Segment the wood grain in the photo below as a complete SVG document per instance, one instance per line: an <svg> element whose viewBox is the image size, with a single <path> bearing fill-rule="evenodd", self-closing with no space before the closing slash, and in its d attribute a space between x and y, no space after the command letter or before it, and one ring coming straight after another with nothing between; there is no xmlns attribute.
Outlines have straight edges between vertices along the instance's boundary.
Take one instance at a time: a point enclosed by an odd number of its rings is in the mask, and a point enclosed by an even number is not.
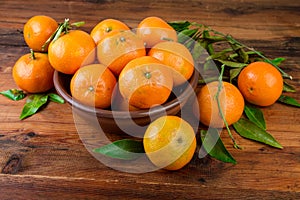
<svg viewBox="0 0 300 200"><path fill-rule="evenodd" d="M79 137L74 121L71 107L67 104L62 105L51 103L39 113L20 122L19 116L25 101L13 102L0 95L0 199L109 199L113 198L126 199L300 199L300 110L277 103L270 107L262 109L265 115L268 131L283 145L282 151L240 137L234 133L238 143L242 146L243 150L234 150L230 139L224 130L222 138L228 149L239 163L235 165L220 162L208 157L200 159L196 153L191 163L181 170L174 172L161 170L140 174L128 173L112 169L95 159L89 151L94 141L90 138ZM250 0L212 1L207 0L157 1L124 1L106 0L34 1L6 0L1 2L0 13L0 91L16 87L11 76L11 69L17 59L29 50L23 39L22 32L23 25L31 16L41 14L52 16L59 22L69 17L71 21L86 21L84 31L89 31L103 18L114 18L122 20L132 27L136 26L140 20L147 16L159 16L168 21L179 20L195 21L210 26L219 31L230 34L249 46L261 51L271 58L281 56L287 59L283 66L284 70L292 75L294 80L290 82L300 91L300 20L299 15L300 5L299 1ZM298 92L290 95L300 101L300 96ZM120 135L111 135L111 139L118 139ZM123 162L109 161L116 166Z"/></svg>

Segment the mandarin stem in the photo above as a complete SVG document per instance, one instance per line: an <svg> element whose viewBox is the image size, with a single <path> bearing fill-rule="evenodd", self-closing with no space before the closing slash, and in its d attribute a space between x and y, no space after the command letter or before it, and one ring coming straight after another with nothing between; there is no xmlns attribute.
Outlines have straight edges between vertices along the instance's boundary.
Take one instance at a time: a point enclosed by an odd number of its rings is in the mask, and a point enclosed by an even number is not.
<svg viewBox="0 0 300 200"><path fill-rule="evenodd" d="M32 60L35 60L36 59L35 54L33 50L34 49L30 49L30 56Z"/></svg>
<svg viewBox="0 0 300 200"><path fill-rule="evenodd" d="M230 130L227 122L225 118L224 114L222 110L220 101L219 96L220 92L222 88L222 78L224 71L225 66L224 63L221 67L221 72L219 77L219 81L218 90L215 96L215 97L217 101L218 106L220 115L221 115L221 119L222 118L227 130L230 137L234 144L234 147L237 149L241 149L241 148L236 142Z"/></svg>

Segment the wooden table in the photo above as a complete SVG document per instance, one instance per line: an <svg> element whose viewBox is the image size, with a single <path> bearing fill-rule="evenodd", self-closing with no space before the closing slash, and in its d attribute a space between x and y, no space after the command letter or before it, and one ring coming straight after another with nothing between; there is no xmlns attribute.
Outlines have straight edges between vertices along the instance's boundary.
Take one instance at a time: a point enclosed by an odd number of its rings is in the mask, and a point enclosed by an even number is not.
<svg viewBox="0 0 300 200"><path fill-rule="evenodd" d="M101 163L89 153L78 136L71 108L68 104L51 103L39 113L22 121L18 119L25 101L13 102L0 95L0 199L104 199L108 198L135 199L280 199L300 199L300 110L277 103L267 108L263 108L267 124L267 129L283 146L282 151L235 136L244 149L240 150L234 149L229 138L224 134L224 143L239 163L235 165L223 163L211 158L198 159L196 155L189 165L181 170L173 172L162 170L140 174L128 173L112 169ZM283 68L293 76L292 84L300 91L300 2L294 0L280 1L238 0L226 1L222 0L158 1L71 0L65 1L2 0L0 8L0 91L17 88L10 74L15 61L29 50L23 39L22 32L23 25L31 16L41 14L52 16L61 23L66 17L74 22L83 20L87 24L82 28L88 32L103 18L114 18L122 20L132 27L136 26L140 20L147 16L159 16L168 21L179 20L188 20L208 25L219 31L230 34L242 42L263 52L271 58L282 56L286 58ZM300 101L300 92L289 94Z"/></svg>

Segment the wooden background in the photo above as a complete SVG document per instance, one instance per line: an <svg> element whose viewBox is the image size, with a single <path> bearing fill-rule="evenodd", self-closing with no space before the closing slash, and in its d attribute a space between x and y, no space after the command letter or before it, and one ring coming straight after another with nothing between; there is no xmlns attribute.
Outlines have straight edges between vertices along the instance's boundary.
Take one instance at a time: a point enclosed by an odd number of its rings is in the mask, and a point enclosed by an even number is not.
<svg viewBox="0 0 300 200"><path fill-rule="evenodd" d="M277 103L270 107L263 109L267 124L267 130L284 146L283 150L276 149L235 136L244 149L240 150L233 149L232 144L225 131L223 135L224 143L239 163L235 165L223 163L210 158L198 159L196 154L189 165L179 171L173 172L162 170L141 174L127 173L112 169L101 163L89 153L78 136L72 113L72 108L67 104L62 105L51 103L39 113L23 121L18 120L25 101L13 102L0 95L0 199L105 199L110 198L133 199L258 199L300 199L300 110ZM290 82L300 91L300 2L295 0L280 1L276 0L213 0L198 1L194 0L152 1L77 0L61 1L56 0L46 1L1 0L0 13L0 91L16 88L11 75L11 69L17 59L28 51L23 39L22 32L23 25L31 16L41 14L51 16L61 23L66 17L74 22L83 20L87 24L82 28L88 32L103 18L118 18L134 28L142 18L149 16L159 16L168 21L179 20L187 20L202 23L224 33L229 33L242 42L263 52L271 58L284 57L288 60L283 65L284 70L292 75L294 79ZM298 92L290 95L300 101L300 96Z"/></svg>

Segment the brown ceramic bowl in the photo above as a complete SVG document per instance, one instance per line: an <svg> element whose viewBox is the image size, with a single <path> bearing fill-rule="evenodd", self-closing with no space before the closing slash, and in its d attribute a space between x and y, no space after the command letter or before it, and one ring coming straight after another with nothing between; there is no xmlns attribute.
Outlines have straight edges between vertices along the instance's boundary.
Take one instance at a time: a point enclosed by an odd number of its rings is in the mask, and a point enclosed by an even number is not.
<svg viewBox="0 0 300 200"><path fill-rule="evenodd" d="M54 85L59 95L60 95L72 106L73 112L77 114L88 121L94 120L96 117L100 126L105 133L126 133L130 132L131 134L135 131L141 133L151 121L163 115L175 115L182 111L182 107L187 103L191 96L195 96L195 90L197 86L199 75L199 73L195 70L192 76L189 81L185 84L174 89L173 93L165 104L147 110L129 111L113 111L109 109L100 109L85 105L73 99L70 93L70 85L71 75L68 75L55 71L54 76Z"/></svg>

